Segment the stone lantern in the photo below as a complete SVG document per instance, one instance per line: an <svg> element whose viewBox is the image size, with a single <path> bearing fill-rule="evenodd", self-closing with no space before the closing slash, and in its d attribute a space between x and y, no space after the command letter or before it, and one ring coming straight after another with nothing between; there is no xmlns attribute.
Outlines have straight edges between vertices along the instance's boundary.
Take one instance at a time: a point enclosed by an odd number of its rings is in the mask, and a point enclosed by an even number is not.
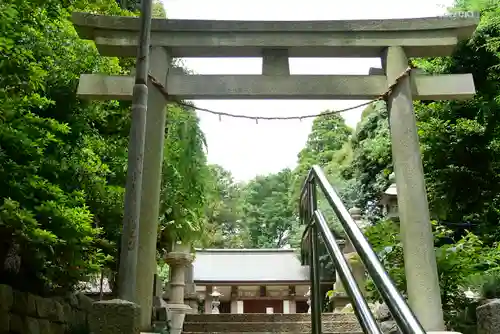
<svg viewBox="0 0 500 334"><path fill-rule="evenodd" d="M213 292L209 295L212 297L211 306L211 313L214 314L218 314L220 313L219 309L220 303L220 299L219 299L222 295L217 289L215 286L213 289Z"/></svg>
<svg viewBox="0 0 500 334"><path fill-rule="evenodd" d="M399 222L398 202L397 199L397 190L394 172L389 175L389 180L391 183L389 187L385 190L382 196L380 203L383 207L383 214L389 219L396 222Z"/></svg>

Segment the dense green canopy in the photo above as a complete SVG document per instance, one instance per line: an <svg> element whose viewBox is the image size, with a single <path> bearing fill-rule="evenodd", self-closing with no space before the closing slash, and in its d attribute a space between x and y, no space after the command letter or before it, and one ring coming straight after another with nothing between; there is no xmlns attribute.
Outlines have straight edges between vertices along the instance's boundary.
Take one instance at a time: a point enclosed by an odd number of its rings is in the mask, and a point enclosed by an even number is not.
<svg viewBox="0 0 500 334"><path fill-rule="evenodd" d="M103 268L115 270L122 220L124 187L126 171L130 103L113 101L105 102L84 102L76 98L76 89L80 73L126 74L134 64L134 60L100 57L92 42L79 40L69 19L69 14L74 10L116 15L134 15L120 9L113 0L96 2L35 1L6 0L0 3L0 181L0 260L8 265L0 267L1 280L23 289L41 293L63 292L74 287L77 282ZM168 130L165 141L161 212L161 227L169 231L160 234L168 240L174 238L197 238L204 222L205 186L208 173L204 149L204 140L195 111L171 105L168 111ZM164 17L165 13L160 3L154 2L155 15ZM165 246L161 237L160 250Z"/></svg>

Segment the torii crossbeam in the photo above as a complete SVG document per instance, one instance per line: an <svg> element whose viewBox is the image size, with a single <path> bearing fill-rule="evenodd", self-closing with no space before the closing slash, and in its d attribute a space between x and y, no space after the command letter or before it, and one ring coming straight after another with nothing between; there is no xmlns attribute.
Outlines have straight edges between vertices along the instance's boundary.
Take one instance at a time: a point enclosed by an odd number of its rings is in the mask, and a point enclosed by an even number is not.
<svg viewBox="0 0 500 334"><path fill-rule="evenodd" d="M407 67L407 58L446 56L451 55L458 42L469 37L478 25L478 18L433 17L435 18L341 21L247 21L173 20L156 19L152 21L150 71L174 99L327 99L370 100L384 93ZM426 331L444 331L444 325L428 206L412 100L434 100L471 98L475 92L471 74L428 75L413 71L411 76L403 79L389 96L390 123L393 155L396 177L409 300L411 306ZM143 327L147 328L150 320L154 265L149 259L155 256L163 140L165 128L165 97L151 85L149 94L141 209L138 281L138 297L142 312ZM82 38L94 40L102 56L136 56L139 33L139 19L132 17L114 17L80 13L74 13L72 17L76 30ZM169 57L263 57L262 75L186 75L169 71ZM290 75L289 57L381 57L385 68L366 75ZM130 100L134 80L129 77L106 76L99 74L82 74L78 90L79 97L90 99L117 99Z"/></svg>

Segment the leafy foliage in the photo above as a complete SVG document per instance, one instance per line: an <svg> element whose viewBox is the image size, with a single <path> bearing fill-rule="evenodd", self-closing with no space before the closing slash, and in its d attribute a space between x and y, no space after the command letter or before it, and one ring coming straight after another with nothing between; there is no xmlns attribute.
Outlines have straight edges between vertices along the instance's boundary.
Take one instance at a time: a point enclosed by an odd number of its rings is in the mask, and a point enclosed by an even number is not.
<svg viewBox="0 0 500 334"><path fill-rule="evenodd" d="M250 243L251 247L262 248L280 248L288 244L288 240L291 228L296 220L291 206L290 208L289 190L292 184L292 172L288 169L284 169L278 173L262 177L258 177L247 184L243 191L243 199L244 203L243 210L244 221L248 228Z"/></svg>
<svg viewBox="0 0 500 334"><path fill-rule="evenodd" d="M92 42L80 40L68 18L73 10L112 15L136 15L122 9L112 0L92 1L80 0L69 2L62 0L36 1L7 0L0 3L0 189L0 276L2 281L20 289L41 293L60 293L73 289L78 282L106 267L115 270L122 220L124 187L126 175L130 103L113 101L105 102L84 102L76 98L76 87L81 73L128 74L135 60L100 57ZM206 162L203 138L196 115L193 110L171 106L168 115L169 129L165 143L162 194L162 227L169 229L167 235L181 239L197 239L204 224ZM166 17L161 3L154 2L154 17Z"/></svg>
<svg viewBox="0 0 500 334"><path fill-rule="evenodd" d="M41 293L69 288L86 275L93 272L110 260L109 253L114 251L116 219L120 220L122 189L114 181L119 181L123 172L112 167L123 166L123 152L114 145L120 142L120 138L108 133L116 130L109 122L112 117L117 120L126 118L123 107L115 103L84 104L76 99L75 90L79 74L96 70L106 73L119 73L120 69L117 60L100 58L92 45L79 39L66 16L67 4L56 1L12 1L0 3L0 19L2 26L0 37L0 90L1 112L0 135L1 140L0 155L0 195L2 206L0 259L5 263L17 257L19 266L7 270L5 264L1 276L10 284ZM100 132L107 124L107 133Z"/></svg>
<svg viewBox="0 0 500 334"><path fill-rule="evenodd" d="M205 234L206 238L202 239L203 244L215 248L242 248L249 247L249 232L242 220L243 215L242 208L242 185L237 184L234 180L230 172L217 165L210 165L209 168L210 175L207 186L208 190L206 212L207 223L206 230L208 233Z"/></svg>
<svg viewBox="0 0 500 334"><path fill-rule="evenodd" d="M379 209L377 204L381 195L385 190L389 184L388 177L392 171L392 160L387 108L384 102L380 101L370 105L363 111L361 123L359 123L351 141L353 153L353 158L351 164L344 169L343 176L353 180L352 192L351 196L358 207L362 209L369 218L376 219L380 217Z"/></svg>
<svg viewBox="0 0 500 334"><path fill-rule="evenodd" d="M469 307L475 305L474 301L466 297L465 293L470 287L483 290L485 295L498 296L496 290L492 288L491 282L498 282L498 278L488 280L484 277L498 277L498 268L500 264L500 249L498 245L488 246L483 243L479 237L469 232L458 239L454 239L454 231L434 222L434 236L436 241L442 245L436 247L436 255L441 291L441 296L446 319L449 328L464 333L474 333L475 318L469 314ZM392 221L383 221L371 226L366 230L366 236L399 289L404 293L406 289L403 255L403 249L398 234L398 227ZM367 288L371 293L372 298L379 299L378 293L370 281Z"/></svg>
<svg viewBox="0 0 500 334"><path fill-rule="evenodd" d="M205 221L205 201L206 185L209 174L204 150L205 146L205 138L199 126L199 121L195 112L175 105L169 105L167 115L167 126L165 143L163 168L162 172L163 178L161 194L160 224L161 228L160 240L164 240L166 244L159 244L164 250L168 250L169 245L179 240L187 243L198 240L201 236Z"/></svg>

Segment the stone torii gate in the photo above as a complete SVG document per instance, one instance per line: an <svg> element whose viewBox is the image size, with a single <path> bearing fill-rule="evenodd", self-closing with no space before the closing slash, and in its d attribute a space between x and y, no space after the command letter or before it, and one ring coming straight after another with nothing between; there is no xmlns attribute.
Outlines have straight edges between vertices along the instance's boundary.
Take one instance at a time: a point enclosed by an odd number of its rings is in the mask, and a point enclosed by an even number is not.
<svg viewBox="0 0 500 334"><path fill-rule="evenodd" d="M408 58L446 56L450 55L460 40L466 39L474 32L478 18L463 18L438 17L434 18L339 21L226 21L153 19L151 35L150 72L167 90L173 99L331 99L370 100L382 95L408 65ZM446 100L471 98L475 92L472 74L426 75L413 70L411 75L403 79L389 96L391 140L397 186L409 303L425 330L444 330L443 319L432 234L417 131L412 100ZM139 236L137 298L142 310L142 327L149 327L152 298L160 181L165 125L165 107L168 100L149 82L149 93ZM80 37L94 41L102 56L136 56L139 36L139 18L102 16L83 13L73 13L73 22ZM169 71L171 57L263 57L262 75L188 75ZM374 69L367 75L290 75L289 57L378 57L382 59L383 69ZM77 94L82 98L97 100L131 100L134 78L130 76L107 76L99 74L82 74Z"/></svg>

